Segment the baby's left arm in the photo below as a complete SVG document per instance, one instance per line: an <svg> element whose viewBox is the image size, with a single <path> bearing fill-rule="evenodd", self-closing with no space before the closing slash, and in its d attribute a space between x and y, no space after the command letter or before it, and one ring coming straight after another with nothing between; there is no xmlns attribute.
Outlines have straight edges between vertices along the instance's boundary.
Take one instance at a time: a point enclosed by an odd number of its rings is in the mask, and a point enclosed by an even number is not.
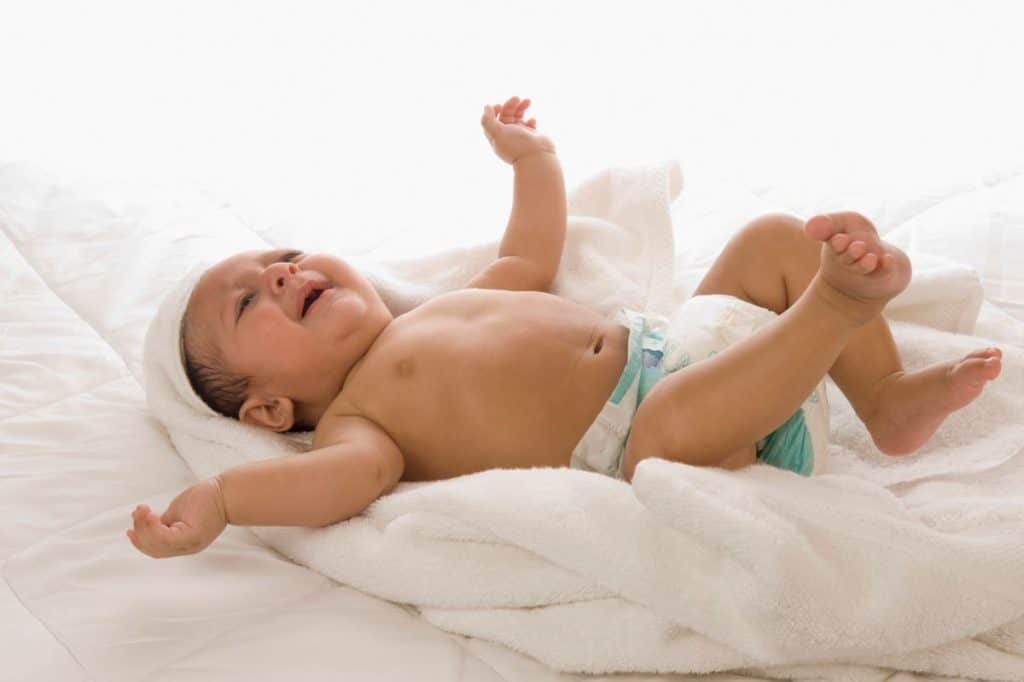
<svg viewBox="0 0 1024 682"><path fill-rule="evenodd" d="M523 123L523 115L531 100L513 96L504 105L486 106L481 124L497 155L513 166L515 175L513 206L499 252L499 258L514 257L530 261L544 274L546 283L550 284L557 272L565 240L567 212L564 182L560 164L550 139L537 133L535 118Z"/></svg>

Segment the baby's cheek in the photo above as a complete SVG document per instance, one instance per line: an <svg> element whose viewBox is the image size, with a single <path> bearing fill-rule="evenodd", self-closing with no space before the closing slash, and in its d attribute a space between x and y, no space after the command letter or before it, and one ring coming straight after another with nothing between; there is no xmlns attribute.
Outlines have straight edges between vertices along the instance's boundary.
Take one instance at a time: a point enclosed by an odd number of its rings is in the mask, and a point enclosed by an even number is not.
<svg viewBox="0 0 1024 682"><path fill-rule="evenodd" d="M308 373L311 363L315 358L315 354L308 346L297 343L291 343L278 339L266 347L261 365L261 369L266 375L281 379L290 379L301 378Z"/></svg>
<svg viewBox="0 0 1024 682"><path fill-rule="evenodd" d="M342 340L360 329L364 325L368 307L366 302L359 297L354 291L342 291L331 303L327 318L334 341Z"/></svg>
<svg viewBox="0 0 1024 682"><path fill-rule="evenodd" d="M254 325L254 334L255 346L259 358L271 364L279 364L276 360L287 358L294 354L303 340L300 335L296 334L290 330L282 329L283 325L279 322L271 320L261 320L259 325Z"/></svg>

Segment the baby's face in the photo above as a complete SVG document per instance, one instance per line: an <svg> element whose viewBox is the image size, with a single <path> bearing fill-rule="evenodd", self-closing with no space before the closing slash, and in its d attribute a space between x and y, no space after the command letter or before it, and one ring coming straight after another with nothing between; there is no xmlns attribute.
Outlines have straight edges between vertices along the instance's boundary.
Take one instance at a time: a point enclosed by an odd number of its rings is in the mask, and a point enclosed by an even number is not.
<svg viewBox="0 0 1024 682"><path fill-rule="evenodd" d="M307 254L291 249L239 253L206 270L193 291L189 313L208 340L218 348L227 370L252 377L250 395L280 396L311 407L323 407L338 394L351 366L362 357L392 317L371 283L343 260L327 254Z"/></svg>

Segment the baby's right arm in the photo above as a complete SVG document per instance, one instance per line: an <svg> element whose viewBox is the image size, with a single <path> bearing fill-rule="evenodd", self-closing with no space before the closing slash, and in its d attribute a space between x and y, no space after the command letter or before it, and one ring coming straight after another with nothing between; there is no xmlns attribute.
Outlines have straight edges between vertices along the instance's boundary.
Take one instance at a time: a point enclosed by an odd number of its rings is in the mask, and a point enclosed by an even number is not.
<svg viewBox="0 0 1024 682"><path fill-rule="evenodd" d="M313 450L280 458L248 463L234 467L213 478L196 483L176 497L161 517L141 505L133 515L133 528L127 535L140 551L156 559L199 552L214 541L227 525L320 527L334 524L357 515L379 497L393 489L404 471L404 457L387 434L367 420L357 417L325 417L317 431Z"/></svg>
<svg viewBox="0 0 1024 682"><path fill-rule="evenodd" d="M397 483L393 466L388 465L387 453L376 447L371 439L352 438L298 454L240 465L218 475L223 497L227 522L236 525L259 526L292 526L321 527L334 524L357 515Z"/></svg>

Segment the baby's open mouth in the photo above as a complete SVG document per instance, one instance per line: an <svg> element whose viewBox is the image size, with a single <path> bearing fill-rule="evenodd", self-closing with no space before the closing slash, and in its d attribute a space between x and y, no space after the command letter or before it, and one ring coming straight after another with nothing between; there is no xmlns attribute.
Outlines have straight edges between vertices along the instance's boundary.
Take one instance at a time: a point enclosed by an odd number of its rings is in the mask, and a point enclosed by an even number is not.
<svg viewBox="0 0 1024 682"><path fill-rule="evenodd" d="M301 313L301 317L305 317L309 309L313 304L321 295L326 289L315 289L311 291L304 301Z"/></svg>

